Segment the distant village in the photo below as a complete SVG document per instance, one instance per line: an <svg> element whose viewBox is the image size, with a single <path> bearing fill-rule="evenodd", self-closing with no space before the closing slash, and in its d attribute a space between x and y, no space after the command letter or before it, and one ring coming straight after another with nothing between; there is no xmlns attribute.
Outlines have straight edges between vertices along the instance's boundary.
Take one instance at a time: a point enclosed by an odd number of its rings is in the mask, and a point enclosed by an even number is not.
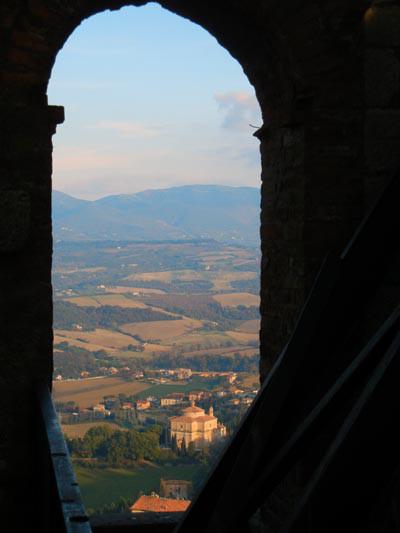
<svg viewBox="0 0 400 533"><path fill-rule="evenodd" d="M202 402L210 405L215 401L236 406L241 405L247 406L251 404L258 390L236 386L237 376L236 372L196 372L188 368L179 368L170 370L159 369L134 372L134 380L143 381L156 385L174 382L181 384L190 384L193 377L206 381L217 377L219 385L211 390L192 390L188 392L172 392L160 397L151 395L142 398L128 397L122 394L104 397L99 403L87 408L81 408L72 402L58 403L58 410L62 424L80 423L84 422L108 420L125 420L133 422L145 423L160 422L160 417L155 415L167 411L178 410L187 406L192 402ZM110 375L114 375L118 369L108 368ZM62 381L62 376L57 374L55 381ZM82 372L82 379L88 379L87 373ZM94 377L91 379L101 379L101 377ZM126 366L126 371L130 369Z"/></svg>
<svg viewBox="0 0 400 533"><path fill-rule="evenodd" d="M227 437L230 431L220 418L229 413L243 413L252 402L257 393L257 389L238 385L238 375L234 372L196 372L189 368L159 369L133 372L126 367L132 382L142 382L156 386L185 386L189 390L156 395L142 391L141 396L121 394L105 396L97 403L89 407L82 408L72 401L58 402L57 407L61 424L70 427L89 422L107 423L112 422L124 427L148 427L155 423L164 428L161 446L165 449L191 449L202 450L210 445ZM150 512L167 513L185 511L190 502L193 489L190 481L176 479L161 479L159 491L140 496L129 508L132 513ZM210 390L190 390L191 383L194 386L203 383L207 385L214 383ZM81 380L89 381L99 379L103 377L89 377L83 372ZM108 369L108 375L114 375L118 370ZM59 382L71 380L63 380L60 374L55 379Z"/></svg>

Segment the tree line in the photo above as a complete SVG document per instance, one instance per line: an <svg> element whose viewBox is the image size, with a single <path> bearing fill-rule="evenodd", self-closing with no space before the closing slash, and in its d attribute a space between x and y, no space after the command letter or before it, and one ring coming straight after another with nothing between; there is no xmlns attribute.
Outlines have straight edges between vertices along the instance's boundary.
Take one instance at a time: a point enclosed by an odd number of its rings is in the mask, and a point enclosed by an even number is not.
<svg viewBox="0 0 400 533"><path fill-rule="evenodd" d="M255 347L255 353L251 356L243 356L237 352L232 355L217 355L207 354L190 356L183 354L179 348L173 349L169 352L165 352L160 355L155 355L150 359L138 356L130 360L129 365L131 371L142 371L154 369L172 369L184 366L196 371L233 372L245 372L258 373L259 357ZM99 368L113 366L118 368L126 365L126 361L111 356L102 350L92 352L79 347L72 346L66 341L55 345L54 360L54 375L61 374L64 378L79 378L83 370L93 374L99 373Z"/></svg>
<svg viewBox="0 0 400 533"><path fill-rule="evenodd" d="M182 317L168 315L162 312L144 308L126 308L115 306L106 305L98 307L81 307L69 302L57 299L54 303L54 310L53 327L57 329L70 329L79 324L84 330L92 330L96 328L106 328L113 329L117 328L120 324L132 322L140 322L166 320L175 320Z"/></svg>

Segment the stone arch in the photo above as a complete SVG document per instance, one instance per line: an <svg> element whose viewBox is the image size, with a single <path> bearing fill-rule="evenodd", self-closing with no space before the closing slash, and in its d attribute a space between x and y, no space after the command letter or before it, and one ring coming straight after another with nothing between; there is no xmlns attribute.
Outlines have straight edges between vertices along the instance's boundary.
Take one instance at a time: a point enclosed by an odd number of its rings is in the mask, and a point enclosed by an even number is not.
<svg viewBox="0 0 400 533"><path fill-rule="evenodd" d="M9 88L5 98L37 115L33 121L37 124L42 123L38 115L46 115L48 131L37 132L34 137L43 141L42 148L43 157L47 159L46 175L48 184L50 176L51 135L55 130L56 123L62 120L62 109L54 107L47 107L46 90L57 54L76 27L85 19L95 14L109 9L114 10L126 6L141 6L148 2L141 0L125 0L111 1L97 0L91 3L83 1L58 5L53 10L47 10L42 2L35 2L29 8L20 10L15 17L14 24L8 36L10 41L10 52L7 57L7 74ZM283 79L283 64L288 62L284 46L277 62L278 46L272 42L277 39L271 28L267 33L267 38L260 30L260 8L250 9L239 5L227 7L218 3L208 5L203 3L166 0L160 3L163 7L200 25L211 33L228 52L238 60L249 80L253 84L263 113L269 122L273 121L271 102L273 95L280 103L291 100L287 92L294 85ZM265 32L266 25L264 20L263 27Z"/></svg>
<svg viewBox="0 0 400 533"><path fill-rule="evenodd" d="M364 213L364 162L362 156L364 145L364 68L362 57L364 52L363 19L371 1L359 0L350 4L344 0L337 0L330 6L298 3L288 0L281 2L201 2L177 0L160 0L163 7L200 25L207 30L238 60L255 89L265 123L256 134L261 140L263 191L261 230L263 255L261 347L266 370L288 338L299 309L326 250L342 244ZM22 197L30 190L31 215L40 219L39 204L49 212L49 189L51 162L51 137L62 110L47 107L46 88L57 53L73 30L87 17L105 10L146 4L147 0L76 0L67 3L54 0L33 0L27 4L18 0L5 10L4 27L4 51L2 55L3 105L15 110L14 115L8 110L4 125L11 133L6 142L21 145L21 134L25 136L25 152L6 164L12 168L4 188L21 190ZM14 171L19 175L24 164L38 175L30 183L21 177L21 187L15 186ZM339 185L344 170L352 176ZM48 232L39 239L50 247ZM48 277L49 255L42 274ZM50 220L42 220L40 226L50 228ZM30 225L30 234L40 236ZM38 186L43 195L39 201ZM350 198L344 198L351 188Z"/></svg>
<svg viewBox="0 0 400 533"><path fill-rule="evenodd" d="M257 133L261 143L262 176L261 236L263 253L261 286L263 319L261 333L261 370L264 375L287 340L317 270L327 251L341 248L363 215L367 206L400 161L398 120L399 106L399 8L396 2L385 0L333 0L329 2L286 0L209 0L160 0L162 6L203 26L238 60L255 89L263 115L264 124ZM8 371L1 379L2 416L7 427L8 441L3 447L5 479L13 479L6 491L10 510L15 509L21 483L34 487L34 451L30 445L35 429L32 414L32 385L38 378L50 381L52 368L51 219L51 137L62 118L62 109L47 106L46 87L56 55L69 35L83 19L100 11L131 5L142 6L146 1L106 0L7 0L1 4L0 85L0 205L2 216L0 227L1 275L1 305L4 310L4 334L0 342L3 365ZM368 19L367 33L365 15L371 5L374 17Z"/></svg>

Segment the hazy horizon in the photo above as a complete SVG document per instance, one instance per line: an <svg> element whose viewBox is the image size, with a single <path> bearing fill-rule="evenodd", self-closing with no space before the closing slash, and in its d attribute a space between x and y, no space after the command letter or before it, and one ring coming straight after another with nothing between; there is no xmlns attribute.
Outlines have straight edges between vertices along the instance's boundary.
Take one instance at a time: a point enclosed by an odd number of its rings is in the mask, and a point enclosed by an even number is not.
<svg viewBox="0 0 400 533"><path fill-rule="evenodd" d="M107 197L112 196L128 196L147 192L148 191L153 191L166 190L175 188L190 187L213 187L240 188L244 188L255 189L260 190L261 185L260 186L238 185L217 184L213 183L194 183L192 184L188 184L173 186L158 187L148 188L130 193L115 192L94 198L85 198L56 189L53 186L52 192L61 193L79 200L92 201L100 200Z"/></svg>

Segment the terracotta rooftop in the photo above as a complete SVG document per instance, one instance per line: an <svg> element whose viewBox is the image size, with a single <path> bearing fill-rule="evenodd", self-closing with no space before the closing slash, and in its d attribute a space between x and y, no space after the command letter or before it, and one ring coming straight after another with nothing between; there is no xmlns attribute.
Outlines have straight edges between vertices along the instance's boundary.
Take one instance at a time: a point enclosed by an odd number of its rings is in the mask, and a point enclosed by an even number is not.
<svg viewBox="0 0 400 533"><path fill-rule="evenodd" d="M150 496L142 495L130 508L131 512L136 512L140 511L145 512L183 512L187 509L191 502L188 500L182 500L166 498L161 498L158 496Z"/></svg>

